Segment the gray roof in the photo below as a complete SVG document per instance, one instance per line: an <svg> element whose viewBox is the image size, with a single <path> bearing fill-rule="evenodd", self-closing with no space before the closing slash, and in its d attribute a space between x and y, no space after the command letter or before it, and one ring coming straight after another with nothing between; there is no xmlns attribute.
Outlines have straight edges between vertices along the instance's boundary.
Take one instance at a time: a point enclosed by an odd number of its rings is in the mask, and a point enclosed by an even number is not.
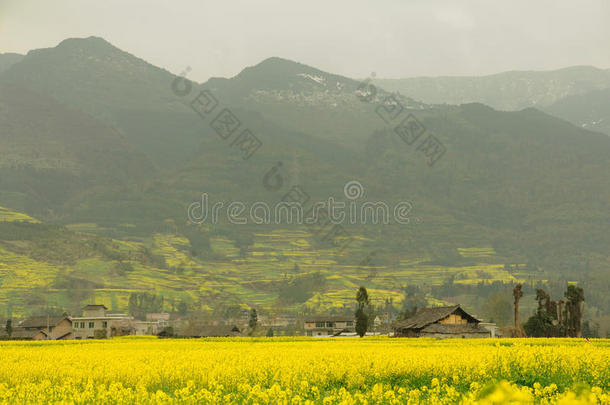
<svg viewBox="0 0 610 405"><path fill-rule="evenodd" d="M27 330L21 327L17 327L12 330L11 336L10 334L10 339L22 339L26 340L33 339L34 336L40 333L44 335L46 335L45 331L39 330Z"/></svg>
<svg viewBox="0 0 610 405"><path fill-rule="evenodd" d="M89 304L84 307L83 310L93 309L97 309L102 308L107 310L108 309L105 305L99 304Z"/></svg>
<svg viewBox="0 0 610 405"><path fill-rule="evenodd" d="M354 315L317 315L315 316L310 316L305 318L304 322L345 322L354 321Z"/></svg>
<svg viewBox="0 0 610 405"><path fill-rule="evenodd" d="M42 328L46 329L48 325L52 327L56 325L65 319L70 319L65 316L32 316L20 322L18 326L26 328Z"/></svg>
<svg viewBox="0 0 610 405"><path fill-rule="evenodd" d="M490 330L480 327L476 324L471 323L467 324L442 324L434 323L427 326L421 330L421 333L449 334L467 334L478 333L483 334L490 335Z"/></svg>
<svg viewBox="0 0 610 405"><path fill-rule="evenodd" d="M231 325L196 325L191 330L186 333L186 336L197 337L221 337L242 336L241 332L237 326Z"/></svg>
<svg viewBox="0 0 610 405"><path fill-rule="evenodd" d="M393 327L403 329L420 329L445 318L454 313L458 313L468 320L469 323L476 323L481 322L467 313L459 305L436 307L422 308L413 316L404 320L395 322Z"/></svg>

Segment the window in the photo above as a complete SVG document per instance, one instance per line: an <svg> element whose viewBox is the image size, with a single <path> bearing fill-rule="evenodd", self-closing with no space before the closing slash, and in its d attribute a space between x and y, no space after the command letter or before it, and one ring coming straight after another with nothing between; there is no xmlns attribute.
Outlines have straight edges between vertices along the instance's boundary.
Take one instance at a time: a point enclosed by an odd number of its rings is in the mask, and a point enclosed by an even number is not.
<svg viewBox="0 0 610 405"><path fill-rule="evenodd" d="M102 321L102 328L105 328L103 329L107 328L107 321Z"/></svg>
<svg viewBox="0 0 610 405"><path fill-rule="evenodd" d="M348 327L351 326L353 326L353 321L347 321L346 324Z"/></svg>
<svg viewBox="0 0 610 405"><path fill-rule="evenodd" d="M323 322L316 322L316 327L324 327L325 323Z"/></svg>
<svg viewBox="0 0 610 405"><path fill-rule="evenodd" d="M88 327L90 328L94 328L94 322L89 322Z"/></svg>
<svg viewBox="0 0 610 405"><path fill-rule="evenodd" d="M328 327L333 327L334 325L334 323L332 322L327 322L326 325Z"/></svg>
<svg viewBox="0 0 610 405"><path fill-rule="evenodd" d="M85 328L85 322L80 322L80 328Z"/></svg>
<svg viewBox="0 0 610 405"><path fill-rule="evenodd" d="M73 324L73 328L76 329L77 329L79 325L78 322L74 322Z"/></svg>

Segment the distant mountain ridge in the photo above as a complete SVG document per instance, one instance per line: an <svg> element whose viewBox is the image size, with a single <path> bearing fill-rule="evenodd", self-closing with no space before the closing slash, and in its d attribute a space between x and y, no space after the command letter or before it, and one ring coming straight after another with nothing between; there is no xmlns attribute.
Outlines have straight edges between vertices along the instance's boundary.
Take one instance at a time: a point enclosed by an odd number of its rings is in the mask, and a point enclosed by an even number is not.
<svg viewBox="0 0 610 405"><path fill-rule="evenodd" d="M1 73L9 68L16 63L20 62L24 57L25 56L20 54L14 53L0 53L0 73Z"/></svg>
<svg viewBox="0 0 610 405"><path fill-rule="evenodd" d="M568 120L584 128L589 130L602 132L610 135L610 88L591 90L590 92L568 96L544 108L544 110L551 114Z"/></svg>
<svg viewBox="0 0 610 405"><path fill-rule="evenodd" d="M561 69L548 71L511 71L485 76L460 76L418 77L399 79L375 79L374 82L391 91L398 91L405 95L430 104L459 104L475 102L483 103L500 110L517 110L529 107L535 107L542 108L568 96L586 93L593 90L606 88L610 87L610 69L601 69L590 66L574 66Z"/></svg>

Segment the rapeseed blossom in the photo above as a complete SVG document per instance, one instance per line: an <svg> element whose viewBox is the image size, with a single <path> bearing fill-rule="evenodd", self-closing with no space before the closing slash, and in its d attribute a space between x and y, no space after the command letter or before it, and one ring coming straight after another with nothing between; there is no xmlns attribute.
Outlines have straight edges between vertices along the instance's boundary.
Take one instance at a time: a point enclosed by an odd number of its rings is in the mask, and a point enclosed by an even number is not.
<svg viewBox="0 0 610 405"><path fill-rule="evenodd" d="M360 339L268 338L163 339L131 337L106 340L33 342L1 342L0 348L0 403L131 404L139 403L164 404L238 403L259 404L514 404L528 403L551 404L610 404L610 341L594 340L587 344L581 339L510 339L448 340L372 338Z"/></svg>

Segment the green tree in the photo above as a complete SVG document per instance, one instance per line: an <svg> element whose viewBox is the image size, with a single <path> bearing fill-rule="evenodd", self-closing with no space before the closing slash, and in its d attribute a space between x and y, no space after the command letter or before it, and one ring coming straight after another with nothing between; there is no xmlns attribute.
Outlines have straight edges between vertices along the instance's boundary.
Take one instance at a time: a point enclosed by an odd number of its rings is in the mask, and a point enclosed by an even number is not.
<svg viewBox="0 0 610 405"><path fill-rule="evenodd" d="M252 308L250 311L249 316L248 326L249 326L251 333L250 331L251 335L255 330L257 326L258 322L258 318L256 309Z"/></svg>
<svg viewBox="0 0 610 405"><path fill-rule="evenodd" d="M175 336L174 333L173 327L169 326L167 326L162 329L162 330L157 336L161 338L170 338Z"/></svg>
<svg viewBox="0 0 610 405"><path fill-rule="evenodd" d="M556 329L553 323L553 318L548 314L544 311L538 311L527 320L523 326L525 332L528 337L552 337L556 335Z"/></svg>
<svg viewBox="0 0 610 405"><path fill-rule="evenodd" d="M513 314L512 307L510 300L505 293L497 292L490 295L485 304L485 311L487 318L501 326L510 325L512 322L512 318Z"/></svg>
<svg viewBox="0 0 610 405"><path fill-rule="evenodd" d="M416 285L408 285L403 287L404 300L403 298L402 310L397 317L400 319L404 319L408 318L412 316L416 313L418 308L426 307L427 303L424 291L420 287Z"/></svg>
<svg viewBox="0 0 610 405"><path fill-rule="evenodd" d="M105 329L98 329L94 330L94 338L97 339L106 339L107 337L107 330Z"/></svg>
<svg viewBox="0 0 610 405"><path fill-rule="evenodd" d="M188 310L187 304L183 301L180 301L177 306L177 310L180 315L186 315Z"/></svg>
<svg viewBox="0 0 610 405"><path fill-rule="evenodd" d="M131 293L130 293L128 305L128 310L130 315L134 315L138 310L138 305L137 294L133 292Z"/></svg>
<svg viewBox="0 0 610 405"><path fill-rule="evenodd" d="M356 321L356 331L360 337L364 336L368 328L368 317L364 310L369 304L369 300L368 293L365 287L361 286L358 291L356 297L357 304L357 308L355 313Z"/></svg>
<svg viewBox="0 0 610 405"><path fill-rule="evenodd" d="M588 320L585 320L582 325L582 336L588 338L599 338L599 326L598 324Z"/></svg>
<svg viewBox="0 0 610 405"><path fill-rule="evenodd" d="M569 337L582 337L581 329L582 327L582 303L584 300L584 293L583 288L572 285L569 285L565 294L565 296L568 300L566 304L566 332Z"/></svg>
<svg viewBox="0 0 610 405"><path fill-rule="evenodd" d="M5 330L9 338L11 337L13 329L12 326L12 321L11 319L7 319L5 327Z"/></svg>

